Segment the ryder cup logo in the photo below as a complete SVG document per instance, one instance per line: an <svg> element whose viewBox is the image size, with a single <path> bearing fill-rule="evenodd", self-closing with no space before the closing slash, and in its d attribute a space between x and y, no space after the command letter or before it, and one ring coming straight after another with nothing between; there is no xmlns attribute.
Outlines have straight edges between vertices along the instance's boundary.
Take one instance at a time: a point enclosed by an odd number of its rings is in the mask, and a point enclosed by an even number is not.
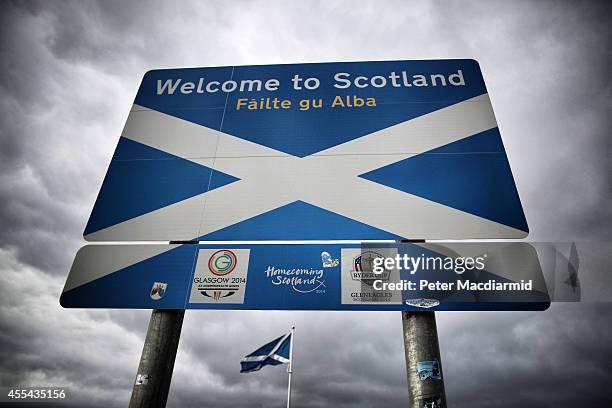
<svg viewBox="0 0 612 408"><path fill-rule="evenodd" d="M377 258L385 258L382 254L372 251L363 251L362 253L353 259L353 267L351 271L351 276L353 280L361 282L372 287L374 280L389 280L390 274L390 270L385 270L380 273L373 273L374 265L374 260Z"/></svg>
<svg viewBox="0 0 612 408"><path fill-rule="evenodd" d="M232 251L228 250L220 250L212 254L209 260L208 265L210 271L215 275L219 276L223 276L228 274L232 272L235 268L237 264L237 257Z"/></svg>

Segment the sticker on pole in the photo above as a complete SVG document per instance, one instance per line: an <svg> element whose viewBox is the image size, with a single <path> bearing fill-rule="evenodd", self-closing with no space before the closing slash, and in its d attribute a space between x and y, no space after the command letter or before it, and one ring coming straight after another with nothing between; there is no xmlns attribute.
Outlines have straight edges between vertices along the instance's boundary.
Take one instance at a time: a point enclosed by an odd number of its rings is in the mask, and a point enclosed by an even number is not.
<svg viewBox="0 0 612 408"><path fill-rule="evenodd" d="M83 235L87 241L330 240L520 238L527 236L528 227L479 65L473 60L422 60L245 66L156 70L145 73Z"/></svg>
<svg viewBox="0 0 612 408"><path fill-rule="evenodd" d="M438 396L432 396L430 397L426 397L419 399L419 408L444 408L442 397Z"/></svg>
<svg viewBox="0 0 612 408"><path fill-rule="evenodd" d="M441 372L439 366L438 360L433 360L431 361L421 361L417 362L417 369L420 381L431 379L436 380L441 380L442 378Z"/></svg>

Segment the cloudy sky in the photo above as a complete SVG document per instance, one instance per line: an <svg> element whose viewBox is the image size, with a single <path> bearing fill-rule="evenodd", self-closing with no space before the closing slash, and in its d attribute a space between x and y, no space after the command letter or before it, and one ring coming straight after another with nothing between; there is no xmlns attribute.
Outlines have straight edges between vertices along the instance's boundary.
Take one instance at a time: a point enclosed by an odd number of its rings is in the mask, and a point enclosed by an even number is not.
<svg viewBox="0 0 612 408"><path fill-rule="evenodd" d="M0 3L0 387L37 384L69 386L71 402L89 406L125 406L130 396L150 312L115 310L64 310L57 303L75 251L85 243L81 235L143 73L152 68L390 59L475 58L480 62L530 226L532 240L589 241L612 240L611 34L612 10L608 2L534 2L484 1L477 2L329 1L139 2L4 1ZM245 376L238 373L240 356L288 329L292 322L297 326L294 387L295 407L406 407L407 395L400 313L221 312L189 311L186 315L168 405L174 407L266 407L283 405L287 383L284 369L276 367ZM609 387L612 382L612 308L606 304L554 304L546 313L437 313L448 404L453 407L570 407L597 402L612 406Z"/></svg>

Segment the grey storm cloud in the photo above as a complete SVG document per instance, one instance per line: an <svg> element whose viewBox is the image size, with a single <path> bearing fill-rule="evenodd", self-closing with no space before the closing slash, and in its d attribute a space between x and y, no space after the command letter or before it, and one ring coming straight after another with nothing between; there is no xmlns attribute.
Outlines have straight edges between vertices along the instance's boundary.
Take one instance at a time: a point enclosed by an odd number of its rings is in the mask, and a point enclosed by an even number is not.
<svg viewBox="0 0 612 408"><path fill-rule="evenodd" d="M611 54L611 6L609 2L403 1L305 1L301 2L143 1L4 1L0 9L0 388L28 384L68 386L73 405L102 407L127 405L150 313L142 310L63 310L57 302L75 251L83 245L82 232L143 73L151 68L356 60L448 58L475 58L480 62L534 240L611 240L612 223ZM186 314L168 406L265 407L283 404L286 384L285 367L267 368L258 374L238 374L240 357L297 324L294 404L305 407L406 406L407 390L399 313L229 312L191 311ZM535 313L438 313L438 322L448 402L452 407L573 407L579 405L612 405L606 386L612 383L611 307L605 304L554 304L548 311Z"/></svg>

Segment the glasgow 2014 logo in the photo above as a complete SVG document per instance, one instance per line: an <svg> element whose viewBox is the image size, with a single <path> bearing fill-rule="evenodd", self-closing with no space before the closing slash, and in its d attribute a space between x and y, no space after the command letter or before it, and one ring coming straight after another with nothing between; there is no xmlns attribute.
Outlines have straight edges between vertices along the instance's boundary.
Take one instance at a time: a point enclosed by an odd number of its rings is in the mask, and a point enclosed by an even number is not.
<svg viewBox="0 0 612 408"><path fill-rule="evenodd" d="M232 251L228 250L219 250L212 254L208 262L208 267L211 272L215 275L219 276L223 276L228 274L232 272L235 268L237 264L237 257Z"/></svg>

